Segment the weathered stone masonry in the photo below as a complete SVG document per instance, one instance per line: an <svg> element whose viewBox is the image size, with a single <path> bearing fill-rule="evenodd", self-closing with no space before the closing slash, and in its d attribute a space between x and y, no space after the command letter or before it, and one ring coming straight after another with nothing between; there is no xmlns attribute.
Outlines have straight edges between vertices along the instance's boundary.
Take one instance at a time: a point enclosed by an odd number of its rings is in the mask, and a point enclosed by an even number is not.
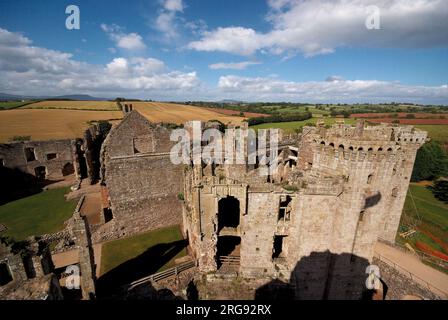
<svg viewBox="0 0 448 320"><path fill-rule="evenodd" d="M417 150L426 140L426 132L416 130L411 127L383 125L374 127L365 127L361 121L355 128L340 123L328 129L321 125L314 127L305 127L294 143L283 144L278 157L279 167L276 173L260 182L259 168L232 165L220 166L191 166L187 172L185 180L185 195L184 228L202 273L220 273L234 272L245 279L280 279L293 293L296 298L321 299L349 299L360 298L364 289L365 269L372 259L374 243L380 238L393 241L397 230Z"/></svg>
<svg viewBox="0 0 448 320"><path fill-rule="evenodd" d="M123 237L157 228L181 223L182 213L182 206L178 196L182 192L183 180L183 166L171 164L169 153L174 143L170 141L170 130L159 125L152 124L135 110L126 115L125 119L110 132L102 147L102 185L103 205L107 204L106 210L110 210L112 219L95 232L94 241Z"/></svg>

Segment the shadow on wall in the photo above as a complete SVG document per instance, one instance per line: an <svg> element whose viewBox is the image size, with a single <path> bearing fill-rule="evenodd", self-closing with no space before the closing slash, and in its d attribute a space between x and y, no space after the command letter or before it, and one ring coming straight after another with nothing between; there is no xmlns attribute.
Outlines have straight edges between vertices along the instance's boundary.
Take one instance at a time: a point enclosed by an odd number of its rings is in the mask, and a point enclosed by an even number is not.
<svg viewBox="0 0 448 320"><path fill-rule="evenodd" d="M294 269L291 273L290 283L276 279L257 289L255 295L255 300L291 300L295 299L304 300L371 300L376 290L369 290L366 286L366 280L368 276L365 269L370 265L369 261L363 258L346 253L338 254L334 254L329 251L323 252L313 252L308 256L301 259L296 265Z"/></svg>
<svg viewBox="0 0 448 320"><path fill-rule="evenodd" d="M0 167L0 205L25 197L41 192L45 186L55 183L62 180L50 180L46 179L40 180L35 176L17 169L13 169L5 167Z"/></svg>
<svg viewBox="0 0 448 320"><path fill-rule="evenodd" d="M172 259L188 245L187 240L180 240L169 243L158 244L151 247L140 255L123 263L100 277L97 282L97 297L101 299L109 297L115 293L119 292L121 287L141 278L153 274Z"/></svg>
<svg viewBox="0 0 448 320"><path fill-rule="evenodd" d="M373 207L379 203L382 197L381 193L379 191L378 193L368 197L366 197L365 202L363 209L363 210L367 209L371 207Z"/></svg>

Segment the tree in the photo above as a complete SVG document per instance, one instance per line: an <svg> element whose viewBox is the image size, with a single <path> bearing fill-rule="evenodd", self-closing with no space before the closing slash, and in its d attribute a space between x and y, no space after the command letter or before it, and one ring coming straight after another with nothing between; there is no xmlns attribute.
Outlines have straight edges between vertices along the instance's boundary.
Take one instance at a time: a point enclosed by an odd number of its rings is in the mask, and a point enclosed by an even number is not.
<svg viewBox="0 0 448 320"><path fill-rule="evenodd" d="M436 182L433 184L435 185L430 188L435 197L441 201L448 203L448 180L440 180Z"/></svg>
<svg viewBox="0 0 448 320"><path fill-rule="evenodd" d="M417 154L411 179L412 181L431 180L437 179L444 176L448 176L448 157L439 142L432 141L427 143L420 148Z"/></svg>

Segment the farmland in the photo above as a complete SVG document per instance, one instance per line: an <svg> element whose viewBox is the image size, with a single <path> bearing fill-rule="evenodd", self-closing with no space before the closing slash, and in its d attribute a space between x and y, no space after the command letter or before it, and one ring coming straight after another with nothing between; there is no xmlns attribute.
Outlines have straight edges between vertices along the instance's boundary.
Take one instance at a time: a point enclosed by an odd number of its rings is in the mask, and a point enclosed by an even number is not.
<svg viewBox="0 0 448 320"><path fill-rule="evenodd" d="M31 136L31 140L39 140L60 139L82 137L84 131L89 125L89 121L122 119L122 111L80 111L76 110L46 109L20 109L6 110L0 112L0 142L7 142L14 136Z"/></svg>
<svg viewBox="0 0 448 320"><path fill-rule="evenodd" d="M115 101L67 101L42 101L30 104L21 108L32 109L62 109L81 110L104 111L120 111Z"/></svg>
<svg viewBox="0 0 448 320"><path fill-rule="evenodd" d="M252 126L251 128L256 129L260 129L275 128L282 129L288 132L292 132L308 124L316 124L317 120L323 120L326 126L327 125L335 124L336 118L312 118L307 120L303 121L282 122L274 123L265 123ZM348 124L352 124L356 121L353 119L344 119L345 123Z"/></svg>
<svg viewBox="0 0 448 320"><path fill-rule="evenodd" d="M4 110L17 108L28 104L32 103L32 101L1 101L0 104L0 110Z"/></svg>
<svg viewBox="0 0 448 320"><path fill-rule="evenodd" d="M182 124L187 121L196 120L204 121L211 120L218 120L225 124L229 123L236 124L240 123L246 118L241 117L226 115L203 108L173 103L155 102L125 102L133 105L133 109L138 111L149 120L153 122L160 122Z"/></svg>

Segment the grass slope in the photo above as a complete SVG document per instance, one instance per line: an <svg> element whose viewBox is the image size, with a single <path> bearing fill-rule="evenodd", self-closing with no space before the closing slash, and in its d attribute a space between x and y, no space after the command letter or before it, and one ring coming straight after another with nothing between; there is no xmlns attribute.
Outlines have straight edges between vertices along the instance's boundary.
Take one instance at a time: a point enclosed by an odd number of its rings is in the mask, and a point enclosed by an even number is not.
<svg viewBox="0 0 448 320"><path fill-rule="evenodd" d="M159 244L168 244L183 239L180 230L179 226L171 226L127 238L104 243L102 247L101 274L104 274L124 263L141 255L149 249ZM174 260L187 254L185 248L178 253L171 260L156 271L161 271L174 265Z"/></svg>
<svg viewBox="0 0 448 320"><path fill-rule="evenodd" d="M0 223L4 224L9 229L1 235L11 236L16 240L22 240L30 236L56 232L63 228L63 222L67 220L73 213L76 206L76 201L66 201L64 196L69 190L69 188L58 188L49 190L24 198L0 206Z"/></svg>

